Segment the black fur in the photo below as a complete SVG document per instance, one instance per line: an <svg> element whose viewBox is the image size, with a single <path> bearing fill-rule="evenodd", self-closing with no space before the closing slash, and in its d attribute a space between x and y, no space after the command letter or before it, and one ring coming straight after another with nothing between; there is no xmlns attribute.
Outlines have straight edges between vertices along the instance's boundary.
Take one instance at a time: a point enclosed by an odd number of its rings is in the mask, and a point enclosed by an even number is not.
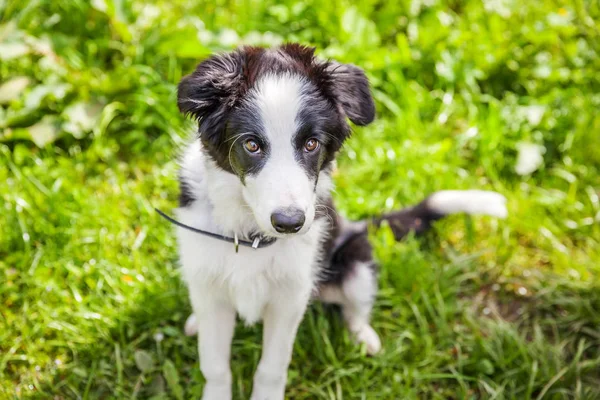
<svg viewBox="0 0 600 400"><path fill-rule="evenodd" d="M179 180L180 193L179 196L179 206L182 207L186 207L190 205L196 200L188 184L184 181L180 175Z"/></svg>
<svg viewBox="0 0 600 400"><path fill-rule="evenodd" d="M250 157L243 150L243 139L232 145L239 134L250 131L255 138L260 140L262 128L256 111L246 96L260 78L266 74L296 74L309 81L304 94L311 99L299 115L301 125L295 140L297 158L304 166L310 175L318 176L319 171L333 160L334 156L350 133L350 129L345 119L346 115L354 124L365 125L374 119L374 107L367 78L361 70L354 66L319 60L315 57L313 48L295 44L287 44L273 49L253 47L243 47L232 52L213 56L200 63L194 72L181 80L178 89L178 105L182 113L193 116L198 122L199 135L207 154L223 169L240 177L243 183L245 175L259 172L268 156L267 150L259 157ZM304 143L310 137L316 137L323 145L319 151L311 154L302 151Z"/></svg>
<svg viewBox="0 0 600 400"><path fill-rule="evenodd" d="M352 273L356 264L361 263L371 265L376 271L377 265L373 258L372 247L368 239L368 230L369 226L376 228L380 227L384 221L388 223L397 241L401 240L411 232L421 234L431 228L433 222L445 216L435 212L428 206L428 198L415 206L378 217L355 222L346 220L338 215L331 200L327 202L326 216L331 222L329 230L329 239L323 243L322 254L326 254L323 260L323 273L321 283L339 285Z"/></svg>
<svg viewBox="0 0 600 400"><path fill-rule="evenodd" d="M332 75L332 79L334 83L334 92L344 111L348 117L354 124L362 126L369 124L375 119L375 106L371 94L368 80L361 69L353 65L331 62L328 69Z"/></svg>
<svg viewBox="0 0 600 400"><path fill-rule="evenodd" d="M257 174L261 170L268 160L270 153L269 142L262 133L264 131L260 118L258 118L259 112L252 103L244 103L231 112L228 121L225 134L226 140L220 147L220 151L210 151L209 156L216 160L218 165L225 169L238 175L243 183L247 175ZM261 151L255 154L250 153L245 149L244 144L249 139L253 140L260 146Z"/></svg>

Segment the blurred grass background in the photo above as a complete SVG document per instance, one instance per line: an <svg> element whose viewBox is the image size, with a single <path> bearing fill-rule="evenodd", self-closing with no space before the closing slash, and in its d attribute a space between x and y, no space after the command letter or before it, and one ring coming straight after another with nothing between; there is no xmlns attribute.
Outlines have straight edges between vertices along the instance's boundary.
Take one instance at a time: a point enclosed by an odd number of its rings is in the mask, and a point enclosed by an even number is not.
<svg viewBox="0 0 600 400"><path fill-rule="evenodd" d="M319 56L357 64L367 71L377 103L379 119L371 126L357 130L341 154L335 199L343 214L360 217L412 204L434 190L457 188L494 189L509 197L510 217L504 221L456 216L438 223L431 235L395 244L384 229L372 237L383 269L373 323L385 343L382 354L369 359L352 343L335 310L316 305L309 310L297 337L287 391L289 399L600 399L600 113L600 7L597 1L436 0L294 1L202 1L80 0L28 1L0 0L0 369L0 395L7 398L58 399L191 398L200 395L203 381L197 366L196 339L183 337L182 326L191 308L177 271L176 245L171 227L153 213L152 206L168 209L177 206L176 155L193 129L176 111L176 83L204 57L242 44L273 45L292 40L316 46ZM233 347L234 397L247 398L260 351L260 328L238 328Z"/></svg>

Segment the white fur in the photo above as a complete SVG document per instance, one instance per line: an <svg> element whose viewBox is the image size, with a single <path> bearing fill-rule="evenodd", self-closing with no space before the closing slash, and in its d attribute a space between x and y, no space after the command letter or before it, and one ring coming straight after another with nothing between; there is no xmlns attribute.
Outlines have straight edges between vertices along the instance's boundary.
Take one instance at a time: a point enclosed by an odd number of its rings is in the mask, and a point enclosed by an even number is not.
<svg viewBox="0 0 600 400"><path fill-rule="evenodd" d="M434 193L427 199L427 204L430 209L440 214L445 215L463 212L470 214L481 214L504 218L507 216L506 199L503 195L492 191L470 190L446 190Z"/></svg>
<svg viewBox="0 0 600 400"><path fill-rule="evenodd" d="M292 290L285 299L281 298L276 302L271 302L265 311L264 318L263 349L261 358L254 379L254 383L251 400L284 400L285 386L287 379L287 370L291 359L293 346L298 326L302 319L309 299L307 292L305 296L297 297Z"/></svg>
<svg viewBox="0 0 600 400"><path fill-rule="evenodd" d="M201 369L207 381L203 396L205 400L227 400L231 398L231 376L229 365L231 334L230 328L236 312L249 324L270 316L270 324L280 324L268 338L266 329L263 357L255 379L254 391L264 399L282 399L293 340L316 279L319 242L324 239L326 221L316 220L305 234L280 239L271 246L257 250L241 246L236 254L232 244L209 238L178 228L179 249L183 275L188 285L195 316L186 323L186 332L198 331ZM178 210L178 217L188 225L214 232L230 235L236 232L244 239L247 233L257 230L255 219L243 199L241 185L237 177L219 170L200 152L198 143L194 143L184 159L183 174L194 174L193 193L198 199L190 206ZM324 176L319 181L318 192L330 191L330 179Z"/></svg>
<svg viewBox="0 0 600 400"><path fill-rule="evenodd" d="M306 220L300 234L307 232L311 225L315 215L315 202L314 179L310 178L296 159L292 139L298 128L297 117L305 100L302 94L303 87L306 83L301 77L289 75L268 75L257 83L250 98L259 108L265 135L269 142L269 154L266 164L257 175L247 177L243 193L244 200L251 208L262 231L274 236L280 236L271 224L271 214L278 209L294 208L304 212Z"/></svg>
<svg viewBox="0 0 600 400"><path fill-rule="evenodd" d="M235 324L235 311L232 305L217 296L206 296L200 292L190 292L190 296L198 316L198 346L200 358L200 368L206 380L202 399L207 400L220 399L231 400L231 385L232 379L229 362L231 345Z"/></svg>
<svg viewBox="0 0 600 400"><path fill-rule="evenodd" d="M368 355L373 355L380 351L381 347L381 342L377 334L370 325L370 315L374 302L377 289L376 277L370 265L363 263L357 263L353 268L352 274L344 280L341 286L326 285L321 287L319 293L319 298L325 302L341 305L343 314L349 329L358 343L365 344Z"/></svg>
<svg viewBox="0 0 600 400"><path fill-rule="evenodd" d="M250 234L260 232L279 237L274 244L259 250L243 247L236 253L232 244L200 235L181 228L177 230L183 275L188 285L194 313L186 323L186 334L198 333L201 369L207 381L203 396L205 400L227 400L231 398L230 346L236 312L248 325L264 319L263 353L255 378L252 399L269 400L283 400L288 366L297 329L317 280L320 243L325 237L327 220L314 220L316 197L327 197L331 189L331 178L323 172L319 178L317 188L295 159L292 138L297 129L296 118L302 103L302 81L299 77L268 77L257 84L252 100L258 105L271 151L266 163L256 176L247 176L243 186L239 177L219 169L203 152L199 141L192 142L183 154L181 174L195 200L192 204L177 211L178 218L190 226L209 231L248 240ZM305 212L306 220L299 234L291 236L279 235L271 225L270 216L275 210L288 207L298 208Z"/></svg>
<svg viewBox="0 0 600 400"><path fill-rule="evenodd" d="M192 336L197 334L198 332L198 324L196 316L192 313L187 319L185 323L184 330L185 335L188 336Z"/></svg>
<svg viewBox="0 0 600 400"><path fill-rule="evenodd" d="M273 290L288 290L311 291L317 272L316 267L318 243L324 238L326 220L316 220L306 234L281 238L271 246L256 250L245 247L239 247L239 253L235 252L232 244L203 236L178 227L180 255L184 277L190 286L191 292L196 286L224 297L232 304L246 322L253 323L260 319L265 305L272 296ZM217 168L200 150L200 144L194 140L183 157L182 174L197 199L190 206L176 210L178 218L193 227L230 236L237 233L241 239L248 239L248 235L259 230L252 212L243 198L242 187L238 178ZM324 173L319 179L317 192L324 195L331 189L331 179Z"/></svg>

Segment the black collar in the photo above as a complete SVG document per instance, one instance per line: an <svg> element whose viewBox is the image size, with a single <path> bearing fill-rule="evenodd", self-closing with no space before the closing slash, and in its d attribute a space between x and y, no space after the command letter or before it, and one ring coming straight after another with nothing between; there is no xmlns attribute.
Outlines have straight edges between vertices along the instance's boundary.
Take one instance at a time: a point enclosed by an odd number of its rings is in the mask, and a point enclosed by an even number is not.
<svg viewBox="0 0 600 400"><path fill-rule="evenodd" d="M156 212L168 221L178 226L196 233L202 234L209 237L235 244L236 254L238 251L239 245L250 247L254 249L267 247L273 244L278 239L270 237L264 237L257 235L253 237L252 241L239 240L235 234L234 238L198 229L184 224L170 217L160 210L155 208Z"/></svg>

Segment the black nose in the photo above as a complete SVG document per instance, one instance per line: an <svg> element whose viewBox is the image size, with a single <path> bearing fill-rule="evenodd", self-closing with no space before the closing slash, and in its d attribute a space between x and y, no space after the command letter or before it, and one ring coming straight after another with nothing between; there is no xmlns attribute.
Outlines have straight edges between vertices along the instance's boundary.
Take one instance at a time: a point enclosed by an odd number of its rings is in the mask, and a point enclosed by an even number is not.
<svg viewBox="0 0 600 400"><path fill-rule="evenodd" d="M277 232L282 233L295 233L299 231L303 226L305 221L305 213L298 209L289 208L287 209L279 210L275 212L271 215L271 221L273 226Z"/></svg>

